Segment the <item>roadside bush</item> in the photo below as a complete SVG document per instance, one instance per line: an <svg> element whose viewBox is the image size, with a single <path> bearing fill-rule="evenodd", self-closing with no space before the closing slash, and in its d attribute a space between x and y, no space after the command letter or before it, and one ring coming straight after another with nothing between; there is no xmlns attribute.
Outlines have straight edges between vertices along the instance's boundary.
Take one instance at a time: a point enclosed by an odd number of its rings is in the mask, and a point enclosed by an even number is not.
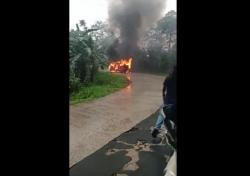
<svg viewBox="0 0 250 176"><path fill-rule="evenodd" d="M70 94L74 92L78 92L79 91L81 86L80 79L76 77L75 77L73 73L70 74L69 85L69 90Z"/></svg>

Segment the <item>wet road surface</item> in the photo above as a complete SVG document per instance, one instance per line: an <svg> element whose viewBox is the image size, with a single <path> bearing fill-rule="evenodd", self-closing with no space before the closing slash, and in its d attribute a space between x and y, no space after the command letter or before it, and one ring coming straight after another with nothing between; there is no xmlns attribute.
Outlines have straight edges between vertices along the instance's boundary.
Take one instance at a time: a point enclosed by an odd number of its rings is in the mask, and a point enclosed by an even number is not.
<svg viewBox="0 0 250 176"><path fill-rule="evenodd" d="M135 126L133 128L114 139L97 151L91 155L85 158L73 166L70 170L70 176L136 176L162 176L167 163L174 152L173 148L166 143L156 144L153 141L151 136L150 129L154 124L157 118L158 112L157 112L152 115Z"/></svg>
<svg viewBox="0 0 250 176"><path fill-rule="evenodd" d="M162 103L162 85L164 80L164 76L160 76L147 74L132 73L131 78L132 84L125 88L119 91L109 95L87 103L82 103L70 106L70 164L69 162L70 167L99 149L113 139L131 128L141 121L148 117L158 109Z"/></svg>

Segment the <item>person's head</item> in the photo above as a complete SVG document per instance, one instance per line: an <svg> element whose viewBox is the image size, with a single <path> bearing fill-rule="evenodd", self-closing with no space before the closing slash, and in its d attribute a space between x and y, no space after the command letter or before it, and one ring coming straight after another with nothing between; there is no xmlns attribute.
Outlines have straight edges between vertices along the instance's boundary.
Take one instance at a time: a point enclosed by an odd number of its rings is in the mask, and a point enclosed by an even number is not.
<svg viewBox="0 0 250 176"><path fill-rule="evenodd" d="M176 68L176 64L171 70L169 74L169 77L173 77L171 76L176 75L176 70L177 72Z"/></svg>
<svg viewBox="0 0 250 176"><path fill-rule="evenodd" d="M176 64L173 69L173 72L175 75L177 70L176 69Z"/></svg>

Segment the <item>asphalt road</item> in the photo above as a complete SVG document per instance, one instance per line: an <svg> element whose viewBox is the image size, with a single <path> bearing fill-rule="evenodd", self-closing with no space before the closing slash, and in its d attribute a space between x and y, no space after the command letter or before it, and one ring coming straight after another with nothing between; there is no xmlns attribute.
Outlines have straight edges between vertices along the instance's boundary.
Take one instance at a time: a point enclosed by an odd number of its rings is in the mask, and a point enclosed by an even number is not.
<svg viewBox="0 0 250 176"><path fill-rule="evenodd" d="M143 120L148 117L158 109L162 103L162 87L164 79L164 76L160 76L147 74L141 74L132 74L131 77L132 84L125 88L119 91L88 103L81 103L77 105L70 105L70 110L70 167L92 154L109 142L118 136L131 128ZM121 151L116 155L109 156L112 158L118 155L124 155L127 151ZM130 159L126 156L124 156L124 162Z"/></svg>
<svg viewBox="0 0 250 176"><path fill-rule="evenodd" d="M154 124L157 118L158 112L156 112L149 117L142 121L132 128L119 136L115 138L101 148L95 152L74 165L70 170L70 176L163 176L163 172L165 168L167 163L175 150L165 142L157 144L155 140L151 137L150 129ZM175 165L176 168L176 163L171 163L171 165Z"/></svg>

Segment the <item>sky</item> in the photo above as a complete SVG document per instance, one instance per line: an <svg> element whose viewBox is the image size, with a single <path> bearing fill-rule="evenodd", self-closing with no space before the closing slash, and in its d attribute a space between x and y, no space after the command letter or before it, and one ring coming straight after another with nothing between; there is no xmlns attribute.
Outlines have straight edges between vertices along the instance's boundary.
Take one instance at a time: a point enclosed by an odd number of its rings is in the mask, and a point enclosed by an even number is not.
<svg viewBox="0 0 250 176"><path fill-rule="evenodd" d="M75 28L75 24L79 22L79 20L84 19L88 27L89 26L90 27L92 25L97 21L103 21L107 20L108 16L108 5L107 1L109 0L70 0L70 29ZM167 0L166 11L167 12L171 10L175 10L176 12L176 0Z"/></svg>

